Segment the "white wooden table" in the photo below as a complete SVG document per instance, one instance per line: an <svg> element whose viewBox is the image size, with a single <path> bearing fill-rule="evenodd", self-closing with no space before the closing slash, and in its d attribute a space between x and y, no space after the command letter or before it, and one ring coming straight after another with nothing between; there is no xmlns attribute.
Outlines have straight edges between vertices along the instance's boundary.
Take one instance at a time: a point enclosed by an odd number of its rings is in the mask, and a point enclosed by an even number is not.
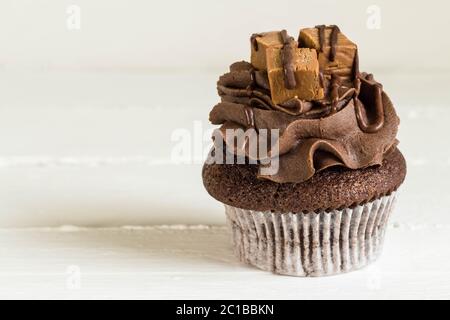
<svg viewBox="0 0 450 320"><path fill-rule="evenodd" d="M7 230L0 231L0 298L74 298L179 299L326 299L341 298L345 299L384 298L450 298L450 263L447 255L442 252L448 246L450 227L435 228L427 227L416 229L406 226L390 227L384 253L377 263L363 270L350 274L325 278L300 278L277 276L248 267L237 262L230 247L228 233L224 227L165 227L93 229ZM441 244L430 248L431 243Z"/></svg>
<svg viewBox="0 0 450 320"><path fill-rule="evenodd" d="M379 76L396 104L401 119L400 146L408 161L408 174L388 231L384 253L380 261L369 268L347 275L318 279L305 279L276 276L241 265L232 254L222 206L207 195L201 183L201 161L180 165L173 164L170 156L174 144L170 135L178 128L193 130L197 124L207 128L207 113L218 100L215 91L216 74L148 75L144 73L40 73L1 72L0 77L0 248L0 298L7 298L281 298L450 298L450 211L448 204L450 185L450 153L447 124L450 119L448 87L450 76L445 74L396 76L388 75ZM58 227L62 225L74 225L92 228ZM128 228L123 225L151 226Z"/></svg>

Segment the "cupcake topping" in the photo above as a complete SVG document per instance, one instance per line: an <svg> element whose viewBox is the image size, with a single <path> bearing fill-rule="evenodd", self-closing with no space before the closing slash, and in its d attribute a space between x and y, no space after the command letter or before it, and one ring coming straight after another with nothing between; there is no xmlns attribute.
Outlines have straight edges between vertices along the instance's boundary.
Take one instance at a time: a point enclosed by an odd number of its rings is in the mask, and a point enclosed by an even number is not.
<svg viewBox="0 0 450 320"><path fill-rule="evenodd" d="M282 183L287 182L301 182L309 179L317 172L332 166L342 166L352 169L356 169L381 164L385 155L389 153L397 143L396 137L399 120L392 105L381 84L375 81L373 75L360 72L357 46L346 37L337 26L327 26L321 25L314 28L302 29L296 42L285 30L254 34L251 38L251 63L242 61L231 65L230 72L220 77L218 84L218 92L222 100L211 112L210 119L212 123L222 125L221 132L228 128L279 129L278 153L273 152L270 156L279 156L280 167L277 174L259 176L263 178Z"/></svg>

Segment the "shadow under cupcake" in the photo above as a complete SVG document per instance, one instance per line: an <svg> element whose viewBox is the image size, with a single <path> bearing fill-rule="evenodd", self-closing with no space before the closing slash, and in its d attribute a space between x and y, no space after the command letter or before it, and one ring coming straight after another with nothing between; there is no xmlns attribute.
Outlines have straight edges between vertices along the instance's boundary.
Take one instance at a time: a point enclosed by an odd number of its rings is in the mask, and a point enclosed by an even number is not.
<svg viewBox="0 0 450 320"><path fill-rule="evenodd" d="M389 217L393 209L398 189L406 177L406 163L398 148L396 138L399 120L389 98L371 74L360 73L357 46L341 33L337 26L318 26L301 30L297 41L287 35L286 31L255 34L251 38L251 63L237 62L230 67L230 72L219 78L218 91L222 101L210 112L210 122L221 126L214 134L215 146L203 169L203 181L208 192L217 200L224 203L236 253L243 262L274 273L298 276L322 276L343 273L364 267L380 255ZM261 142L267 143L263 149ZM272 166L277 170L268 170Z"/></svg>

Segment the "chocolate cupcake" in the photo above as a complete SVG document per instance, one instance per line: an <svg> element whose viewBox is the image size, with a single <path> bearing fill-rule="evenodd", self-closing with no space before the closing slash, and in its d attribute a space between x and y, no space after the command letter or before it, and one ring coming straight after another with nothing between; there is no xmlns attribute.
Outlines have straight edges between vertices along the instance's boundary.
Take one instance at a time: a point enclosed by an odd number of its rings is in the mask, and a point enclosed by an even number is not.
<svg viewBox="0 0 450 320"><path fill-rule="evenodd" d="M251 38L251 63L242 61L232 64L229 72L219 78L218 91L222 101L210 112L210 122L221 127L214 132L214 147L203 169L204 186L212 196L224 204L237 256L244 262L275 273L299 276L318 276L338 274L361 268L377 258L381 252L388 219L392 211L398 189L406 176L406 162L397 147L398 142L396 138L399 121L392 103L382 87L371 74L359 72L358 48L335 26L319 26L301 30L297 41L284 31L253 34Z"/></svg>

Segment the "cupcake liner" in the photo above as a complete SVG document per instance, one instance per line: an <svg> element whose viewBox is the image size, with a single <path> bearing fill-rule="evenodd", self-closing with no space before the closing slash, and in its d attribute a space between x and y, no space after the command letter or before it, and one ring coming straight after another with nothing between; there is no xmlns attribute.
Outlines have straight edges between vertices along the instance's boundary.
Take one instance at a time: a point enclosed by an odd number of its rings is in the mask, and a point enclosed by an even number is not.
<svg viewBox="0 0 450 320"><path fill-rule="evenodd" d="M282 213L262 212L240 209L225 204L228 223L232 232L232 238L236 254L242 262L249 264L261 269L284 275L311 277L334 275L359 269L377 259L382 250L387 223L396 199L396 192L390 195L382 197L371 202L351 208L326 212L292 213Z"/></svg>

